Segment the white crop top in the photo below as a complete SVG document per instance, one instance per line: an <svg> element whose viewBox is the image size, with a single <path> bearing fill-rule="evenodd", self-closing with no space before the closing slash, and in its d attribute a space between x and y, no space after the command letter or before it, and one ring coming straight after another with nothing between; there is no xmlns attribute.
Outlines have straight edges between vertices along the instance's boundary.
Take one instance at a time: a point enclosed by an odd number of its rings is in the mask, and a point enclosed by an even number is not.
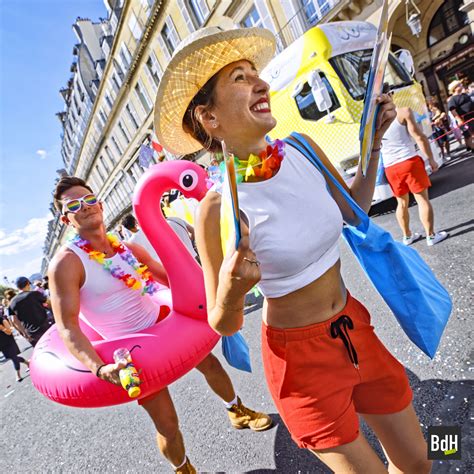
<svg viewBox="0 0 474 474"><path fill-rule="evenodd" d="M328 191L324 177L300 152L290 145L285 145L285 155L278 173L270 179L260 182L239 183L238 187L240 208L248 218L250 234L250 247L255 253L260 263L262 278L258 285L264 296L273 298L284 296L305 286L317 279L339 260L338 240L342 232L343 220L338 206Z"/></svg>
<svg viewBox="0 0 474 474"><path fill-rule="evenodd" d="M115 278L98 263L90 259L86 252L71 243L67 245L81 260L85 273L85 281L80 290L80 309L83 319L105 339L115 338L139 331L151 326L156 322L159 312L159 308L152 300L148 294L141 296L140 290L134 290L127 287L122 281ZM127 263L123 261L118 253L111 258L113 266L118 266L124 271L137 277L133 268Z"/></svg>

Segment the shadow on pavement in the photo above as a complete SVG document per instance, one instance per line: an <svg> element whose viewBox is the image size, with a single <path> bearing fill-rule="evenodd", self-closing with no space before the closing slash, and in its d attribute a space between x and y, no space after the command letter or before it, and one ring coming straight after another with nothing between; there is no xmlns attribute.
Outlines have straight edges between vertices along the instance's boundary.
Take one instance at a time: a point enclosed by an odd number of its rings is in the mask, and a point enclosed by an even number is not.
<svg viewBox="0 0 474 474"><path fill-rule="evenodd" d="M406 369L414 395L414 406L426 439L428 426L460 426L462 434L462 460L444 461L434 461L432 473L473 472L469 468L472 464L472 448L469 437L469 399L473 384L469 381L450 381L438 379L433 379L422 381L412 371ZM275 469L257 469L245 472L255 474L261 474L273 472L282 473L309 473L326 474L332 472L308 450L298 448L291 438L286 428L278 414L272 414L273 421L277 424L274 449ZM362 431L380 458L385 461L385 457L379 443L367 425L361 420Z"/></svg>
<svg viewBox="0 0 474 474"><path fill-rule="evenodd" d="M458 224L449 228L443 229L444 230L450 233L450 237L459 236L473 231L474 229L474 219L470 220L460 224ZM452 230L463 228L463 227L467 227L467 228L459 230L459 231L453 233Z"/></svg>

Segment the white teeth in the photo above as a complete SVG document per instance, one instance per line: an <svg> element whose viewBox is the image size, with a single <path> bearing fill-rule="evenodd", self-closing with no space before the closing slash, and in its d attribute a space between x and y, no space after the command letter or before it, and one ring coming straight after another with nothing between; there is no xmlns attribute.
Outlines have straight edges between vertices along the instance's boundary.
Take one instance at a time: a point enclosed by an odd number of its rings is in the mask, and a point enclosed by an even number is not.
<svg viewBox="0 0 474 474"><path fill-rule="evenodd" d="M257 104L252 107L251 108L252 111L257 111L265 109L269 109L269 105L268 102L262 102Z"/></svg>

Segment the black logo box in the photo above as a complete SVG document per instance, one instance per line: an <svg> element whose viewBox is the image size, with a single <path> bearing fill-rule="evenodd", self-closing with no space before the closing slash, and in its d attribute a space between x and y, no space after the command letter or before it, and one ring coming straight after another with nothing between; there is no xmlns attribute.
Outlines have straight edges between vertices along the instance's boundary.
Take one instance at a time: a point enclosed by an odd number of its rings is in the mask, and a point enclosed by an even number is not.
<svg viewBox="0 0 474 474"><path fill-rule="evenodd" d="M456 426L432 426L428 428L428 459L433 460L460 460L462 455L461 446L461 428Z"/></svg>

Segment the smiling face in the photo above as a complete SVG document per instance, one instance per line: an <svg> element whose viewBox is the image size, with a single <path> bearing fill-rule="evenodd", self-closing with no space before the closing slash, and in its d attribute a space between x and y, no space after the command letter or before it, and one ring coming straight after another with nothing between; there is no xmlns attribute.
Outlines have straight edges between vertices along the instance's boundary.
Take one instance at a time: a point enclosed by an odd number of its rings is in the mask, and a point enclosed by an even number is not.
<svg viewBox="0 0 474 474"><path fill-rule="evenodd" d="M81 209L76 213L64 211L61 217L62 222L66 224L71 225L79 231L96 229L103 225L102 203L98 202L94 205L90 206L81 201ZM61 202L63 203L70 200L81 198L92 193L90 190L82 186L73 186L65 191L61 196Z"/></svg>
<svg viewBox="0 0 474 474"><path fill-rule="evenodd" d="M265 147L265 135L276 126L276 121L271 113L269 93L269 85L259 77L254 65L245 59L230 64L219 71L202 90L206 90L205 97L201 104L207 101L207 105L197 105L193 113L196 117L205 131L205 136L212 137L219 142L223 139L230 151L239 153L254 152ZM196 137L206 146L202 137Z"/></svg>

